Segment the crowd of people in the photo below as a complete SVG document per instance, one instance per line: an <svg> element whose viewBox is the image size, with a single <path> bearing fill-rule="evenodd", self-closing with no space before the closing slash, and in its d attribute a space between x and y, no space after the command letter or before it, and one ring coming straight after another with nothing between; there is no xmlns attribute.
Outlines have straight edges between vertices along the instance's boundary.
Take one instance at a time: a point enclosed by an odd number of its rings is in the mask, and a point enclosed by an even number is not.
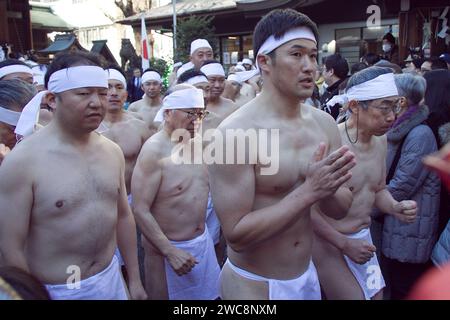
<svg viewBox="0 0 450 320"><path fill-rule="evenodd" d="M253 33L255 61L247 58L226 72L206 39L196 39L191 43L190 62L175 64L168 89L162 97L162 76L154 69L136 70L128 81L119 66L107 65L93 53L68 52L57 55L45 71L13 58L0 62L0 299L42 299L301 300L450 298L449 272L450 254L449 194L445 184L450 185L450 155L450 54L424 59L408 59L401 67L394 36L388 34L383 37L383 57L369 52L351 67L341 54L331 54L318 66L318 28L309 17L291 9L273 10L259 21ZM278 169L268 175L265 153L269 149ZM252 147L251 137L257 139L256 148ZM269 132L274 140L260 134ZM447 279L446 287L437 279ZM207 154L216 161L205 161ZM420 280L431 269L433 273Z"/></svg>

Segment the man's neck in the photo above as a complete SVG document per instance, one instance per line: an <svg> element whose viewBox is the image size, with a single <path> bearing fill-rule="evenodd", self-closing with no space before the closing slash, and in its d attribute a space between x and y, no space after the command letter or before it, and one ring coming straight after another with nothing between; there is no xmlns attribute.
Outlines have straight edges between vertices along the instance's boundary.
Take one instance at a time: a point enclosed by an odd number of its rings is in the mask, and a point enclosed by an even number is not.
<svg viewBox="0 0 450 320"><path fill-rule="evenodd" d="M354 114L353 113L347 121L346 126L347 138L351 141L348 141L352 143L355 144L364 145L368 145L371 143L373 135L369 132L363 128L361 126L358 122L357 115ZM356 139L356 143L353 143L355 141Z"/></svg>
<svg viewBox="0 0 450 320"><path fill-rule="evenodd" d="M172 133L177 129L173 127L166 122L165 121L163 128L163 130L167 139L171 141L172 144L176 145L189 142L190 139L184 140L183 140L181 136L179 141L172 141Z"/></svg>
<svg viewBox="0 0 450 320"><path fill-rule="evenodd" d="M104 121L110 123L114 123L121 122L124 118L124 113L122 109L119 110L111 112L107 112L105 116Z"/></svg>
<svg viewBox="0 0 450 320"><path fill-rule="evenodd" d="M79 146L87 145L92 135L93 131L85 132L76 129L59 122L56 118L48 125L52 129L57 131L60 139L66 143Z"/></svg>
<svg viewBox="0 0 450 320"><path fill-rule="evenodd" d="M161 104L161 98L159 94L157 97L152 98L150 97L146 94L144 97L144 98L149 106L153 107L156 106L160 106Z"/></svg>
<svg viewBox="0 0 450 320"><path fill-rule="evenodd" d="M269 83L265 83L261 92L259 96L262 100L264 105L269 106L282 118L286 118L291 119L297 117L301 114L301 101L303 100L296 96L288 96L279 91L276 87L272 85L269 80Z"/></svg>

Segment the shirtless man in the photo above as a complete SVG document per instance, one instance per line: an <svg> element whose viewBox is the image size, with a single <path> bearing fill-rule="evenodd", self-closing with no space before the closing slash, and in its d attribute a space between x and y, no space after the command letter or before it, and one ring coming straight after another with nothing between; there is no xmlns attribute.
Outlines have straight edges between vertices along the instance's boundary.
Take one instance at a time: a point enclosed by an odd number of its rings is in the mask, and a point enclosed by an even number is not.
<svg viewBox="0 0 450 320"><path fill-rule="evenodd" d="M214 60L209 60L202 66L200 70L206 75L211 87L210 88L210 93L207 107L208 111L212 112L218 116L217 123L214 127L216 127L227 117L239 108L230 100L222 97L225 87L225 73L223 68L221 64Z"/></svg>
<svg viewBox="0 0 450 320"><path fill-rule="evenodd" d="M132 298L146 298L140 279L137 260L135 223L127 201L124 177L125 163L122 152L117 145L94 131L100 124L104 116L108 84L106 74L97 57L91 54L70 52L57 56L50 66L46 78L46 85L50 92L48 102L55 110L55 116L49 125L22 140L7 157L0 168L0 255L2 264L18 267L36 276L47 288L52 299L127 299L127 292L114 251L117 245L123 254L129 277L129 292ZM37 106L31 109L36 115L40 106L38 101ZM32 128L36 123L28 123Z"/></svg>
<svg viewBox="0 0 450 320"><path fill-rule="evenodd" d="M131 192L131 178L136 161L143 144L150 136L150 131L145 122L129 115L124 111L123 106L127 99L128 94L127 90L125 77L119 69L112 69L108 69L109 74L108 85L108 92L105 117L103 122L109 129L102 134L106 137L118 144L122 150L125 158L125 183L128 196Z"/></svg>
<svg viewBox="0 0 450 320"><path fill-rule="evenodd" d="M188 70L192 69L199 70L205 62L214 58L214 56L212 48L208 41L204 39L196 39L191 42L190 51L190 61L181 66L177 71L177 80L181 75Z"/></svg>
<svg viewBox="0 0 450 320"><path fill-rule="evenodd" d="M131 103L128 109L131 115L143 120L147 125L152 135L157 132L159 127L160 123L155 123L154 120L155 116L161 107L162 103L161 95L162 83L161 77L156 71L148 70L143 73L142 79L142 88L145 93L142 99L135 102Z"/></svg>
<svg viewBox="0 0 450 320"><path fill-rule="evenodd" d="M247 84L240 78L239 73L230 74L227 78L224 91L222 97L232 100L236 104L237 108L242 106L254 98L256 94L251 86ZM247 91L248 88L251 91Z"/></svg>
<svg viewBox="0 0 450 320"><path fill-rule="evenodd" d="M180 84L173 87L171 92L164 100L162 109L156 116L159 121L164 120L163 129L151 137L144 145L137 162L132 179L133 212L144 237L143 242L145 253L145 286L150 299L216 299L219 294L218 282L220 269L216 258L212 241L205 226L205 215L209 188L206 168L200 164L178 164L177 157L179 148L190 147L200 119L204 116L204 105L201 91L188 84ZM173 137L175 130L184 134L182 138Z"/></svg>
<svg viewBox="0 0 450 320"><path fill-rule="evenodd" d="M228 246L228 258L221 273L221 298L226 299L320 299L320 289L316 272L311 257L313 234L310 219L310 207L317 202L333 218L342 218L351 203L351 191L342 186L351 176L349 171L354 165L354 155L348 152L348 147L341 147L338 129L333 119L324 113L300 103L311 95L314 87L313 75L317 67L317 27L308 17L294 10L273 10L259 22L254 32L254 49L264 82L261 94L227 118L218 128L225 138L227 130L236 129L248 130L279 129L279 169L274 175L264 175L259 171L264 164L212 165L209 168L212 197ZM278 39L273 38L276 31ZM328 150L331 155L325 156Z"/></svg>
<svg viewBox="0 0 450 320"><path fill-rule="evenodd" d="M22 110L26 104L30 101L37 92L33 85L17 79L12 80L4 80L0 81L0 165L6 155L13 149L17 142L16 136L14 132Z"/></svg>
<svg viewBox="0 0 450 320"><path fill-rule="evenodd" d="M337 221L323 215L324 211L317 208L313 215L313 224L316 235L313 252L321 283L328 299L381 299L384 282L379 266L370 234L371 214L373 205L383 212L393 215L405 223L414 222L417 204L413 201L396 202L386 188L386 173L385 160L387 149L387 142L385 134L393 124L397 110L398 94L391 69L371 67L354 74L348 83L346 97L351 115L347 121L339 125L339 130L343 143L349 146L356 156L357 164L353 170L349 186L353 193L353 203L344 219ZM341 103L342 96L338 96L328 103Z"/></svg>

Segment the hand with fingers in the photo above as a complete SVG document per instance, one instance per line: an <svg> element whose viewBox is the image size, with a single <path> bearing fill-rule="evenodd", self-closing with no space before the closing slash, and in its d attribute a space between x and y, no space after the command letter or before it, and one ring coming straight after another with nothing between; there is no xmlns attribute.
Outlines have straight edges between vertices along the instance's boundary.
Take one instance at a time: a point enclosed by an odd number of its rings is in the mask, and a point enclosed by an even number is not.
<svg viewBox="0 0 450 320"><path fill-rule="evenodd" d="M171 250L169 252L166 257L169 263L176 273L180 276L184 275L190 272L198 262L190 253L172 246Z"/></svg>
<svg viewBox="0 0 450 320"><path fill-rule="evenodd" d="M326 147L324 143L320 143L319 147L314 154L312 162L309 164L306 176L305 183L309 185L317 198L319 200L334 194L339 187L351 178L351 174L350 170L356 165L355 156L351 151L350 153L348 145L340 148L324 158Z"/></svg>
<svg viewBox="0 0 450 320"><path fill-rule="evenodd" d="M342 249L342 253L355 262L359 264L364 264L368 262L374 255L376 251L376 247L368 242L363 240L355 239L351 239L347 238Z"/></svg>
<svg viewBox="0 0 450 320"><path fill-rule="evenodd" d="M6 156L11 150L10 151L9 147L5 146L5 145L0 143L0 166L3 160Z"/></svg>
<svg viewBox="0 0 450 320"><path fill-rule="evenodd" d="M417 212L417 205L415 201L409 200L403 200L405 201L398 202L394 205L393 210L393 215L398 219L403 222L408 223L412 223L415 221Z"/></svg>

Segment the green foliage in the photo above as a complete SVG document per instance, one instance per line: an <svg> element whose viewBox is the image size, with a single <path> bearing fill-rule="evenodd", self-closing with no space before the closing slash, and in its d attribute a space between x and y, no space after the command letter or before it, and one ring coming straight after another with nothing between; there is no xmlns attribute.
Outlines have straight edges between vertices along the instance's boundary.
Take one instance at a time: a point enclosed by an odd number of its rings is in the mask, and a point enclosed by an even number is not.
<svg viewBox="0 0 450 320"><path fill-rule="evenodd" d="M163 82L163 89L162 93L164 93L166 90L168 86L168 76L170 73L170 67L166 61L162 59L152 57L150 60L150 68L154 69L161 75Z"/></svg>
<svg viewBox="0 0 450 320"><path fill-rule="evenodd" d="M215 34L215 29L211 23L214 18L213 16L197 16L193 15L184 19L178 19L177 24L177 34L176 38L177 44L177 50L174 57L174 61L180 61L185 62L189 61L190 51L190 45L193 40L200 38L208 40L212 47L214 52L214 55L217 56L219 52L218 40Z"/></svg>

